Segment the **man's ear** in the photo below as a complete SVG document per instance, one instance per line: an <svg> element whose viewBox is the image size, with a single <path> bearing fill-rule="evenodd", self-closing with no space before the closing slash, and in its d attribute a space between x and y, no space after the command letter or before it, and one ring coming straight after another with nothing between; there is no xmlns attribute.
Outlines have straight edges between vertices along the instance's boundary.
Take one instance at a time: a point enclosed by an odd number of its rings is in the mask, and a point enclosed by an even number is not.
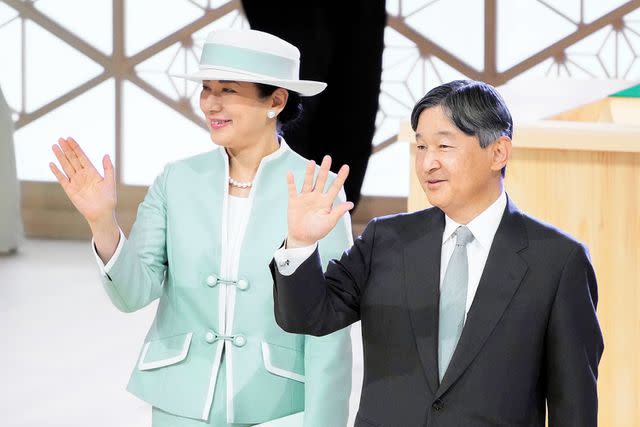
<svg viewBox="0 0 640 427"><path fill-rule="evenodd" d="M495 171L500 171L506 166L511 155L512 145L511 139L507 136L501 136L490 146L492 157L492 164L491 169Z"/></svg>

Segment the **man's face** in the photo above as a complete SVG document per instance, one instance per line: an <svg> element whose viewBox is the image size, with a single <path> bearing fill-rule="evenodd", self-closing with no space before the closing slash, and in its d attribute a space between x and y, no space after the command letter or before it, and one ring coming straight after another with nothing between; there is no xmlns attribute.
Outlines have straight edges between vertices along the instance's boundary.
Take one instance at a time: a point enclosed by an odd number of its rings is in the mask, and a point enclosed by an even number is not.
<svg viewBox="0 0 640 427"><path fill-rule="evenodd" d="M496 164L493 144L485 148L481 148L477 136L468 136L454 125L440 106L426 109L420 114L416 131L417 153L415 162L416 172L422 187L430 203L444 211L447 215L457 222L465 224L487 208L499 195L502 189L502 181Z"/></svg>

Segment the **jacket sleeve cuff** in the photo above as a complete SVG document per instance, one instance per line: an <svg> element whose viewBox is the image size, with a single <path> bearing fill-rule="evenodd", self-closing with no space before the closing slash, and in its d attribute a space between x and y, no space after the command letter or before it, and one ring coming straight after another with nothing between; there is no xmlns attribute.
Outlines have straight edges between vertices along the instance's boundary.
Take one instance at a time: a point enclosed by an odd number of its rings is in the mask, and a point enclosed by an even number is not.
<svg viewBox="0 0 640 427"><path fill-rule="evenodd" d="M275 252L274 259L279 273L284 276L289 276L295 272L299 266L313 254L319 244L317 242L312 245L303 247L286 249L284 245Z"/></svg>
<svg viewBox="0 0 640 427"><path fill-rule="evenodd" d="M101 275L107 277L109 272L113 265L117 260L124 244L126 238L122 230L119 229L120 236L118 244L114 253L106 264L103 263L97 252L93 238L92 237L91 244L92 250L96 259Z"/></svg>

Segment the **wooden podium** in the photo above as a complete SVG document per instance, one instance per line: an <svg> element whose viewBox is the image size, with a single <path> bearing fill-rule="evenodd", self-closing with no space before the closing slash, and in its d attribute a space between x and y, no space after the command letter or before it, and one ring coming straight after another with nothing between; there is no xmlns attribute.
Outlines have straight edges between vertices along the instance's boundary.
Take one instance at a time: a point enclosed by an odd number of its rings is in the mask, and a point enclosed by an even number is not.
<svg viewBox="0 0 640 427"><path fill-rule="evenodd" d="M512 157L507 167L506 191L520 209L567 232L586 244L590 250L599 285L598 316L604 336L605 348L599 371L599 425L607 427L640 427L640 98L604 96L580 106L557 111L558 104L551 95L546 119L526 119L522 121L514 114L515 127ZM414 211L428 206L428 202L413 172L407 210ZM411 141L411 169L414 173L415 143L410 125L406 122L401 125L400 139ZM500 89L510 109L514 100L509 97L519 91L530 94L530 89L508 87Z"/></svg>

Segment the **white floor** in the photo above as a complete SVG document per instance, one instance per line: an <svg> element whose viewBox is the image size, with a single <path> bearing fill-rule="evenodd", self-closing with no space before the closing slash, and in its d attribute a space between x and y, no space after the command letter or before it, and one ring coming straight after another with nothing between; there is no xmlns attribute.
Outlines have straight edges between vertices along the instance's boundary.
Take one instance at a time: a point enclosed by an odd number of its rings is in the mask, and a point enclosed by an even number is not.
<svg viewBox="0 0 640 427"><path fill-rule="evenodd" d="M0 334L1 338L0 365L3 372L0 378L0 425L10 427L62 426L67 427L137 427L150 425L150 410L147 404L130 395L125 389L129 374L155 310L155 304L133 314L123 314L114 308L102 290L96 266L88 242L25 240L16 256L0 257ZM355 325L352 332L354 347L354 386L352 392L350 426L355 415L362 379L362 356L360 327Z"/></svg>

